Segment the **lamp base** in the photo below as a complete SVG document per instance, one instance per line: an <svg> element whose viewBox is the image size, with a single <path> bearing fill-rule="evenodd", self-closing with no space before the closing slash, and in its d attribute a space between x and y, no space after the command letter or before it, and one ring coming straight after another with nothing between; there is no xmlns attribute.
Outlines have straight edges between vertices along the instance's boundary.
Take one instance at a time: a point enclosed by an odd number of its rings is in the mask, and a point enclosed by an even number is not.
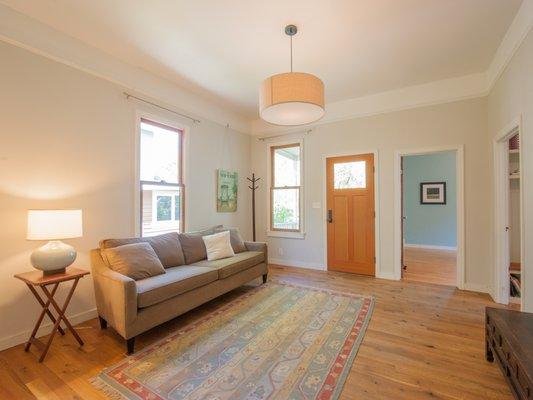
<svg viewBox="0 0 533 400"><path fill-rule="evenodd" d="M65 272L65 268L72 264L75 260L77 255L76 250L71 246L60 241L51 241L34 251L31 256L31 262L34 268L43 271L43 275L48 275Z"/></svg>
<svg viewBox="0 0 533 400"><path fill-rule="evenodd" d="M47 271L43 271L43 276L47 276L59 274L63 274L66 273L66 268L61 268L63 269L51 270Z"/></svg>

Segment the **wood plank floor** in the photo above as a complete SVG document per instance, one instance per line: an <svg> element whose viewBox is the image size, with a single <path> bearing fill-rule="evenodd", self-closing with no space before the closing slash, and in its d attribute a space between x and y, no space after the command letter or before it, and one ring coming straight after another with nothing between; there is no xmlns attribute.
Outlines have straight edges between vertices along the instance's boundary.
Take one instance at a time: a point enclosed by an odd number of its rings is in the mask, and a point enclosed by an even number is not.
<svg viewBox="0 0 533 400"><path fill-rule="evenodd" d="M404 262L407 267L403 272L403 279L410 281L432 283L444 285L456 286L456 250L423 249L406 246L404 249Z"/></svg>
<svg viewBox="0 0 533 400"><path fill-rule="evenodd" d="M487 295L457 290L453 287L408 281L397 282L334 272L323 272L271 265L269 278L375 296L376 300L375 309L366 335L345 384L341 399L411 399L457 399L512 400L511 395L500 371L496 365L484 360L484 307L493 304ZM80 334L87 344L79 349L71 335L56 338L44 363L39 365L35 351L24 353L22 345L0 352L0 399L105 399L101 393L93 389L88 380L103 368L117 362L124 357L124 341L111 329L99 330L97 319L78 325ZM243 293L250 287L243 287L138 337L137 349L141 349L184 325L193 321Z"/></svg>

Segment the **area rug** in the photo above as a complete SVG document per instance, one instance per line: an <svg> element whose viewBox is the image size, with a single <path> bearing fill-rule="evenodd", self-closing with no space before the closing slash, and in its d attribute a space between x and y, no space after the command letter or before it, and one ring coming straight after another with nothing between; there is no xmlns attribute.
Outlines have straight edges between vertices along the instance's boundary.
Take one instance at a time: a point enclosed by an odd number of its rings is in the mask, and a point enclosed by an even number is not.
<svg viewBox="0 0 533 400"><path fill-rule="evenodd" d="M93 379L93 384L112 398L121 399L163 400L170 399L204 400L275 399L337 399L361 343L372 312L374 298L351 294L278 282L269 282L250 291L206 316L104 371Z"/></svg>

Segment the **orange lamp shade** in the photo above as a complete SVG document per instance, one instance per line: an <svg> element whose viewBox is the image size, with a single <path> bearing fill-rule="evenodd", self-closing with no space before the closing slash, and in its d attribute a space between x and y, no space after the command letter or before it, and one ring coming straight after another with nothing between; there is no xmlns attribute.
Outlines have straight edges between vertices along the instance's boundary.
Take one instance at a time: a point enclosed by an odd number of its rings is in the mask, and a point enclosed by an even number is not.
<svg viewBox="0 0 533 400"><path fill-rule="evenodd" d="M319 78L311 74L299 72L289 72L271 76L263 81L260 90L260 115L263 120L273 124L290 126L307 124L318 120L323 117L325 112L324 107L324 84Z"/></svg>

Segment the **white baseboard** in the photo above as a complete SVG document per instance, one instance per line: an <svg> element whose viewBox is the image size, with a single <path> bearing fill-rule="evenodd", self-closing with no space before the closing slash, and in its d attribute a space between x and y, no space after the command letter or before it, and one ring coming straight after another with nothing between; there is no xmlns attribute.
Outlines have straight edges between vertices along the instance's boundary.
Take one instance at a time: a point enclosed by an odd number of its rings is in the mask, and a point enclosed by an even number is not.
<svg viewBox="0 0 533 400"><path fill-rule="evenodd" d="M403 247L417 248L426 249L445 250L452 250L456 251L458 247L452 246L441 246L435 245L415 244L409 244L405 243Z"/></svg>
<svg viewBox="0 0 533 400"><path fill-rule="evenodd" d="M294 260L281 259L269 258L268 262L270 263L268 264L275 264L283 266L296 267L300 268L318 270L323 271L327 270L325 266L321 264L315 263L311 263Z"/></svg>
<svg viewBox="0 0 533 400"><path fill-rule="evenodd" d="M377 271L376 274L376 278L380 279L395 280L400 280L400 278L396 277L393 271Z"/></svg>
<svg viewBox="0 0 533 400"><path fill-rule="evenodd" d="M30 336L33 329L28 330L24 331L17 334L1 338L0 339L0 351L26 342ZM96 308L86 311L73 315L67 315L70 322L74 325L81 323L98 316ZM53 325L49 322L41 325L38 331L36 336L39 337L49 334Z"/></svg>
<svg viewBox="0 0 533 400"><path fill-rule="evenodd" d="M473 291L475 292L486 293L492 296L492 291L490 287L486 285L477 284L473 283L464 283L462 290Z"/></svg>

